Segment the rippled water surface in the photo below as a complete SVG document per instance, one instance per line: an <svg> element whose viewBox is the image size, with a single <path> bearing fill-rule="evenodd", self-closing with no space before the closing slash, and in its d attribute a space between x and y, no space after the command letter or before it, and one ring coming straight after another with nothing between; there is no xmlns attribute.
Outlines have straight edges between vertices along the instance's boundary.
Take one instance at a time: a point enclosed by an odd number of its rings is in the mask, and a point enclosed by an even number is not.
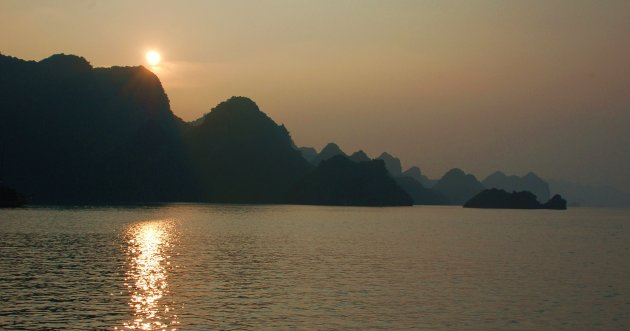
<svg viewBox="0 0 630 331"><path fill-rule="evenodd" d="M0 210L0 329L139 329L150 330L261 329L385 329L470 330L494 329L551 330L630 330L630 210L576 208L566 211L473 210L454 207L356 208L273 206L172 205L160 207L130 208L81 208L61 209L41 208Z"/></svg>

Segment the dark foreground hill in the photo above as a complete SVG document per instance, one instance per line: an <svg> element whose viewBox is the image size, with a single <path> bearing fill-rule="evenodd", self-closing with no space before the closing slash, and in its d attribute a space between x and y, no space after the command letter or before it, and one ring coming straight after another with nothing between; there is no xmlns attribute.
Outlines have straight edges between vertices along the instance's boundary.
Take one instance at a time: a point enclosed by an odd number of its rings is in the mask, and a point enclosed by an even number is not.
<svg viewBox="0 0 630 331"><path fill-rule="evenodd" d="M184 147L180 132L183 122L170 111L168 100L159 80L154 74L142 67L93 68L84 58L61 54L52 56L39 62L27 61L0 55L0 138L5 150L2 176L7 183L32 196L33 202L57 204L114 203L142 201L176 201L189 199L189 193L183 189L192 183L186 170Z"/></svg>
<svg viewBox="0 0 630 331"><path fill-rule="evenodd" d="M94 68L82 57L59 54L35 63L0 55L0 111L5 158L4 177L7 182L32 196L35 203L56 204L100 204L181 201L246 202L281 202L290 186L312 168L294 148L288 132L284 127L275 123L248 98L234 97L220 104L193 125L184 123L171 112L168 99L157 76L143 67Z"/></svg>
<svg viewBox="0 0 630 331"><path fill-rule="evenodd" d="M187 130L185 136L195 181L201 192L201 199L205 201L226 202L252 202L261 203L284 202L283 198L290 187L312 167L293 146L292 141L285 127L277 124L261 111L253 101L244 97L233 97L217 106L205 116L202 123Z"/></svg>

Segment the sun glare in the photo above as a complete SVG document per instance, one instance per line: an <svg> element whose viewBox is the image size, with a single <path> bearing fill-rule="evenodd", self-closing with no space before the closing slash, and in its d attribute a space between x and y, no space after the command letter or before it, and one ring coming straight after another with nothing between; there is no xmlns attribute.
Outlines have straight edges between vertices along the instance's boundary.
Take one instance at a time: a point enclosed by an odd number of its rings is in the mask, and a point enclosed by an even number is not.
<svg viewBox="0 0 630 331"><path fill-rule="evenodd" d="M128 259L128 269L126 273L125 281L129 294L129 306L133 312L133 319L124 323L125 329L138 330L164 330L168 327L179 324L174 308L172 299L169 299L169 284L170 256L169 249L173 243L171 239L171 227L168 220L144 221L129 228L127 233L128 239L127 253Z"/></svg>
<svg viewBox="0 0 630 331"><path fill-rule="evenodd" d="M161 56L160 55L157 51L151 50L146 53L146 59L149 65L154 66L158 65L159 64L161 60Z"/></svg>

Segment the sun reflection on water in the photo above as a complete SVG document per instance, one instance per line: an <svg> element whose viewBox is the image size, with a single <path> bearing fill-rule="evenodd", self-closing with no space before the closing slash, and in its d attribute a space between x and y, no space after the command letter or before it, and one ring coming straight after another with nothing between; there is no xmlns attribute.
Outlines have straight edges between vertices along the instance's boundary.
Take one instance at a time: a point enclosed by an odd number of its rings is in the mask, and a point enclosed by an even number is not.
<svg viewBox="0 0 630 331"><path fill-rule="evenodd" d="M129 305L133 312L133 320L125 323L124 328L134 330L174 330L177 323L177 316L168 301L163 299L169 293L168 280L168 270L170 265L168 251L171 244L172 225L170 221L149 221L138 224L128 229L127 252L129 264L126 274L126 285L130 294Z"/></svg>

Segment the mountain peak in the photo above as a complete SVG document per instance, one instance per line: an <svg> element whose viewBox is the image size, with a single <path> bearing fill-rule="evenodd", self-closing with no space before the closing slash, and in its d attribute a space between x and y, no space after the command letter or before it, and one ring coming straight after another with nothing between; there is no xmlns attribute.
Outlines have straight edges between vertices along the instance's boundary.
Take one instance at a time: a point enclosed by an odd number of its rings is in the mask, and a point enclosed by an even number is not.
<svg viewBox="0 0 630 331"><path fill-rule="evenodd" d="M445 195L451 202L457 204L462 204L469 199L484 189L484 186L477 180L475 176L471 174L467 174L462 170L458 168L453 168L444 175L433 188Z"/></svg>
<svg viewBox="0 0 630 331"><path fill-rule="evenodd" d="M319 164L320 162L331 158L334 156L338 155L347 156L340 147L336 144L332 142L330 143L329 143L324 147L313 161L315 165Z"/></svg>
<svg viewBox="0 0 630 331"><path fill-rule="evenodd" d="M542 179L537 175L533 172L529 172L522 178L527 179L534 180L538 180L542 181Z"/></svg>
<svg viewBox="0 0 630 331"><path fill-rule="evenodd" d="M89 72L92 68L91 64L84 58L76 55L66 54L61 53L59 54L55 54L47 58L40 60L39 64L43 65L56 71L70 73L80 73Z"/></svg>
<svg viewBox="0 0 630 331"><path fill-rule="evenodd" d="M305 159L310 163L312 163L317 156L318 154L315 148L311 147L299 147L298 149L301 153L304 158Z"/></svg>
<svg viewBox="0 0 630 331"><path fill-rule="evenodd" d="M371 160L367 154L362 150L359 150L352 154L349 158L354 161L357 162L366 162L371 161Z"/></svg>
<svg viewBox="0 0 630 331"><path fill-rule="evenodd" d="M390 154L386 152L383 152L377 159L383 160L389 173L394 177L400 177L402 173L402 168L400 159L397 158Z"/></svg>
<svg viewBox="0 0 630 331"><path fill-rule="evenodd" d="M203 127L208 123L207 119L209 118L225 120L236 125L244 126L252 125L255 123L265 123L270 126L276 126L276 123L267 115L261 111L255 102L249 98L241 96L234 96L226 100L221 102L214 107L199 120L194 122L201 122L199 125ZM286 131L283 126L277 125L279 127Z"/></svg>
<svg viewBox="0 0 630 331"><path fill-rule="evenodd" d="M376 159L391 159L396 158L390 154L386 152L384 152Z"/></svg>
<svg viewBox="0 0 630 331"><path fill-rule="evenodd" d="M503 172L499 170L497 170L488 176L487 178L504 178L508 176Z"/></svg>
<svg viewBox="0 0 630 331"><path fill-rule="evenodd" d="M529 191L536 195L539 200L544 201L548 200L550 195L549 186L546 182L532 172L529 173L522 177L514 175L506 175L499 171L498 171L485 178L482 183L488 188L493 188L502 189L508 192L519 191Z"/></svg>
<svg viewBox="0 0 630 331"><path fill-rule="evenodd" d="M413 166L406 171L402 173L402 176L408 176L412 178L421 184L425 187L431 187L433 184L429 178L422 174L420 168L416 166Z"/></svg>
<svg viewBox="0 0 630 331"><path fill-rule="evenodd" d="M337 144L336 144L332 142L328 144L320 151L319 156L329 158L336 155L346 155Z"/></svg>
<svg viewBox="0 0 630 331"><path fill-rule="evenodd" d="M465 177L466 175L466 174L462 169L458 168L453 168L445 173L443 177Z"/></svg>
<svg viewBox="0 0 630 331"><path fill-rule="evenodd" d="M235 112L255 112L262 113L257 105L254 101L247 97L239 96L233 96L227 100L220 103L211 110L213 112L228 112L226 111Z"/></svg>
<svg viewBox="0 0 630 331"><path fill-rule="evenodd" d="M201 124L190 127L186 137L191 143L191 153L195 172L198 176L203 198L226 202L241 202L278 201L295 179L301 177L311 167L294 145L288 132L284 126L276 124L271 118L261 111L251 99L243 97L233 97L220 103L204 116Z"/></svg>

